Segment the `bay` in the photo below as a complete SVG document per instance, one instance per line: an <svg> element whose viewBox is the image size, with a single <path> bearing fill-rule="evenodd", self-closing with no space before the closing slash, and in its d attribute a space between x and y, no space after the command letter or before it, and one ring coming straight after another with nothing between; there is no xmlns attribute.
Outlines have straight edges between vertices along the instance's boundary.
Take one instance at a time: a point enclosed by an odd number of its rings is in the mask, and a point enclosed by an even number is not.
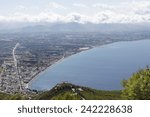
<svg viewBox="0 0 150 117"><path fill-rule="evenodd" d="M121 83L123 79L127 79L134 73L150 64L150 40L146 39L148 40L131 41L125 42L118 42L93 48L93 49L81 52L77 54L71 56L55 64L51 67L47 68L45 71L40 73L35 79L30 82L29 87L31 89L42 90L46 90L50 89L58 83L65 82L67 82L72 83L77 85L86 86L92 88L104 90L119 90L123 89Z"/></svg>

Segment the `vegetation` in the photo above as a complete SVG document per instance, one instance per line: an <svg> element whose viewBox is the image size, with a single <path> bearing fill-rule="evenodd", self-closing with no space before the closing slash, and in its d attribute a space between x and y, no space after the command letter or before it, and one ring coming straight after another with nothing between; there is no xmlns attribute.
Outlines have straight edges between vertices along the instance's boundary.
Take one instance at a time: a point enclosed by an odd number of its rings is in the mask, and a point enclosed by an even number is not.
<svg viewBox="0 0 150 117"><path fill-rule="evenodd" d="M35 97L34 98L34 99L43 100L50 100L48 99L55 100L82 100L80 99L85 100L117 100L122 99L121 96L121 91L109 91L97 90L85 87L78 86L71 84L67 83L64 83L60 84L56 86L51 90L46 92L41 93Z"/></svg>
<svg viewBox="0 0 150 117"><path fill-rule="evenodd" d="M16 93L18 94L11 95L9 98L9 100L27 100L29 98L25 95L21 94Z"/></svg>
<svg viewBox="0 0 150 117"><path fill-rule="evenodd" d="M141 70L135 74L133 74L133 76L127 80L124 80L123 83L124 90L122 92L122 97L125 99L140 100L150 100L150 70L149 68L145 68L147 69Z"/></svg>
<svg viewBox="0 0 150 117"><path fill-rule="evenodd" d="M68 91L61 93L51 98L53 100L81 100L81 97L75 94L71 91Z"/></svg>
<svg viewBox="0 0 150 117"><path fill-rule="evenodd" d="M10 96L10 94L2 93L1 91L0 96L0 100L8 100Z"/></svg>
<svg viewBox="0 0 150 117"><path fill-rule="evenodd" d="M82 92L81 93L86 99L87 100L121 100L122 99L121 96L121 91L110 91L98 90L92 89L88 88L90 89L86 89Z"/></svg>
<svg viewBox="0 0 150 117"><path fill-rule="evenodd" d="M0 74L3 70L1 66L0 65Z"/></svg>
<svg viewBox="0 0 150 117"><path fill-rule="evenodd" d="M19 93L15 94L8 94L0 92L0 100L24 100L28 99L27 96L26 96L22 94L17 94Z"/></svg>

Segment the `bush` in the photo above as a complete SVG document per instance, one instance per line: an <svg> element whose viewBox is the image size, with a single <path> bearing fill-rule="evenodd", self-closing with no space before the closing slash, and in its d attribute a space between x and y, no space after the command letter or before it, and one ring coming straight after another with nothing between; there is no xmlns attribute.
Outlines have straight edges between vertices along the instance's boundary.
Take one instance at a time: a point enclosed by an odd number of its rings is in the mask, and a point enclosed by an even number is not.
<svg viewBox="0 0 150 117"><path fill-rule="evenodd" d="M124 88L122 92L122 96L124 99L139 100L150 100L150 70L147 66L147 68L143 70L141 70L135 74L133 74L133 76L127 80L124 80L123 82L123 86Z"/></svg>

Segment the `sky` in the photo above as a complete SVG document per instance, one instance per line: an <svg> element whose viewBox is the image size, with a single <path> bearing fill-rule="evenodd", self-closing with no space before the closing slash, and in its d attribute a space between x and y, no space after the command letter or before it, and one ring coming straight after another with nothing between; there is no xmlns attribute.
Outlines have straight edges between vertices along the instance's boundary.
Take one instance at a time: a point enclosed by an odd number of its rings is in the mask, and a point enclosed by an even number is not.
<svg viewBox="0 0 150 117"><path fill-rule="evenodd" d="M150 22L150 0L0 0L0 22L72 22L85 23L89 22L94 23L133 23L146 22Z"/></svg>

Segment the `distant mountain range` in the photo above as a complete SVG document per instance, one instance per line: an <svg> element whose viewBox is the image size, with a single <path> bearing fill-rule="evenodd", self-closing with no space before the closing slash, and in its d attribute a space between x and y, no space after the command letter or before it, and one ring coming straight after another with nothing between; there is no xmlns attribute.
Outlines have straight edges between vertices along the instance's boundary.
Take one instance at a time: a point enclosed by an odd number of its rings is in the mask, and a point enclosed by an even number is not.
<svg viewBox="0 0 150 117"><path fill-rule="evenodd" d="M150 23L138 23L132 24L134 23L125 24L121 23L115 24L116 23L103 24L105 23L100 24L96 24L88 23L84 24L73 22L71 23L30 23L26 24L22 23L4 23L0 23L1 27L0 28L0 32L103 32L101 33L108 32L125 32L123 31L131 32L148 31L150 31Z"/></svg>

